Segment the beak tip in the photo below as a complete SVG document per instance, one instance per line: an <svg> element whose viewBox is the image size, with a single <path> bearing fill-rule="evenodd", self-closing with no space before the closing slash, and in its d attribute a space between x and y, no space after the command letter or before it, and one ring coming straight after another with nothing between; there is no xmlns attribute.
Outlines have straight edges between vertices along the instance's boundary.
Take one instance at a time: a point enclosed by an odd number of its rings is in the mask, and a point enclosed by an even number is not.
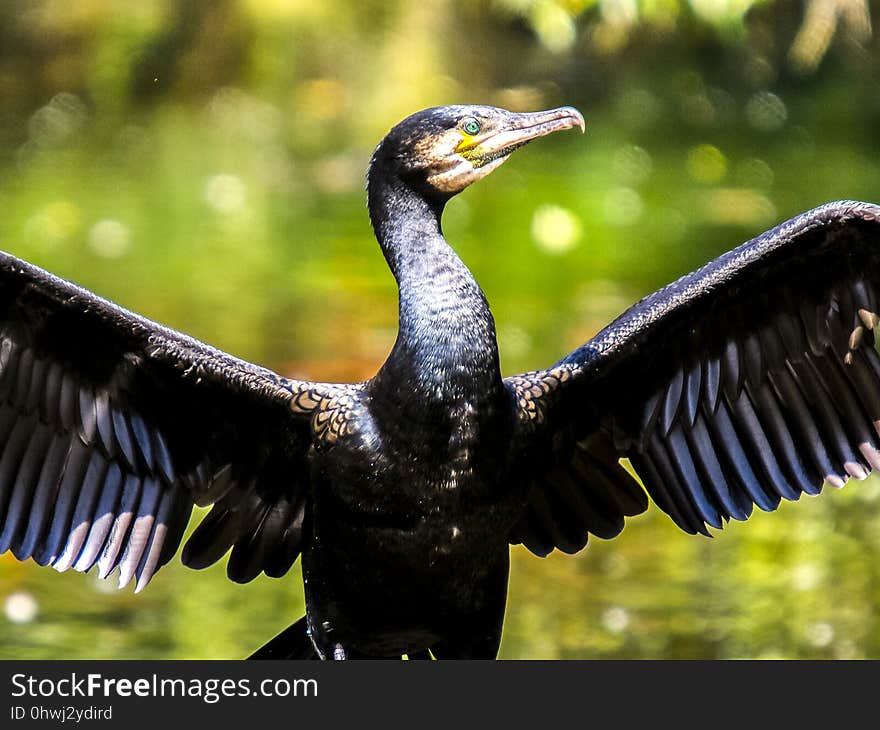
<svg viewBox="0 0 880 730"><path fill-rule="evenodd" d="M583 116L578 110L573 107L566 107L566 109L569 113L571 117L574 122L574 126L578 127L582 133L585 133L586 129L585 121Z"/></svg>

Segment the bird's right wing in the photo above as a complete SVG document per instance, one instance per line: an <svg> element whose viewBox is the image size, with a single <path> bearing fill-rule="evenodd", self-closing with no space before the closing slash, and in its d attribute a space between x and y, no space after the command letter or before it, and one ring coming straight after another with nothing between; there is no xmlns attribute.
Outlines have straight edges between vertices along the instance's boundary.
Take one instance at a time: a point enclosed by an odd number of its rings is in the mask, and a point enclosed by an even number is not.
<svg viewBox="0 0 880 730"><path fill-rule="evenodd" d="M549 369L508 379L525 432L522 449L538 467L527 511L511 537L542 556L556 547L572 553L585 545L588 532L610 538L623 528L624 517L646 509L645 496L617 460L628 457L652 499L686 532L708 534L707 524L719 528L729 519L746 520L754 507L773 511L781 501L819 492L825 482L838 486L880 467L880 357L873 346L880 316L880 206L843 200L806 212L728 253L639 302L591 340Z"/></svg>
<svg viewBox="0 0 880 730"><path fill-rule="evenodd" d="M309 478L308 452L317 431L329 437L345 426L346 403L358 387L290 381L134 314L8 254L0 253L0 551L60 569L87 570L96 564L102 578L118 566L120 587L136 576L139 591L176 552L195 504L214 506L185 545L183 562L197 568L212 564L232 548L227 570L231 579L244 583L263 571L275 577L287 571L300 552Z"/></svg>

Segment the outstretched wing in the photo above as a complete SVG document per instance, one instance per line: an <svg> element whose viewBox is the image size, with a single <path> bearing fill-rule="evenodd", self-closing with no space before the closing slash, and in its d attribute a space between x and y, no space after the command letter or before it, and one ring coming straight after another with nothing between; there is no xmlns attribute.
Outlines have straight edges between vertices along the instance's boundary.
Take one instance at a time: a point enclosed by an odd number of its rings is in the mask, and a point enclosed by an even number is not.
<svg viewBox="0 0 880 730"><path fill-rule="evenodd" d="M746 520L755 506L770 512L784 499L797 500L802 493L817 494L826 482L839 488L851 477L862 479L880 464L880 358L874 348L874 333L880 318L880 206L846 201L827 204L782 224L641 301L595 337L549 370L509 379L508 384L520 400L520 416L530 456L543 465L533 485L529 507L510 539L543 556L555 547L571 552L585 545L588 531L607 538L623 528L623 517L645 509L635 483L617 462L627 456L652 499L686 532L708 534L707 525L719 528L729 519ZM596 530L596 511L606 519L606 533Z"/></svg>
<svg viewBox="0 0 880 730"><path fill-rule="evenodd" d="M227 570L231 579L246 582L261 572L279 576L288 570L300 552L305 507L312 414L344 387L290 381L145 319L9 255L0 253L0 551L62 570L98 568L102 578L118 566L120 588L136 576L139 591L176 552L194 505L215 505L186 544L183 561L198 569L216 561L233 547Z"/></svg>

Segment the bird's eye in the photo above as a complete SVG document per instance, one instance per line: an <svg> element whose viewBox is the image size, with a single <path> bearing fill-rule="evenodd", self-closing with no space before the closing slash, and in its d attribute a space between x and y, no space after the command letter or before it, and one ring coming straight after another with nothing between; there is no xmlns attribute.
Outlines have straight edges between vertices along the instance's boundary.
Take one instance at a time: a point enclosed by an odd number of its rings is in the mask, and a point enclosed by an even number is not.
<svg viewBox="0 0 880 730"><path fill-rule="evenodd" d="M479 121L472 117L468 117L463 120L461 124L462 129L469 135L474 135L478 134L481 129L481 125Z"/></svg>

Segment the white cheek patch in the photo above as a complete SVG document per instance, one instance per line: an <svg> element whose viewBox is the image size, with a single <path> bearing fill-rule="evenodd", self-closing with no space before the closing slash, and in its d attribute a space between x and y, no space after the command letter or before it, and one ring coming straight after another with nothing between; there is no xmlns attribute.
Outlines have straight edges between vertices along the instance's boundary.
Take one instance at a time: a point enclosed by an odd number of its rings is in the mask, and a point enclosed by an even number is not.
<svg viewBox="0 0 880 730"><path fill-rule="evenodd" d="M445 168L428 176L427 181L438 190L445 193L455 193L460 191L476 179L475 173L477 172L471 163L460 156L457 161Z"/></svg>
<svg viewBox="0 0 880 730"><path fill-rule="evenodd" d="M508 157L500 157L480 167L476 167L469 161L462 157L458 156L454 163L442 170L428 176L427 182L440 191L451 195L459 192L469 185L487 175L503 163Z"/></svg>

